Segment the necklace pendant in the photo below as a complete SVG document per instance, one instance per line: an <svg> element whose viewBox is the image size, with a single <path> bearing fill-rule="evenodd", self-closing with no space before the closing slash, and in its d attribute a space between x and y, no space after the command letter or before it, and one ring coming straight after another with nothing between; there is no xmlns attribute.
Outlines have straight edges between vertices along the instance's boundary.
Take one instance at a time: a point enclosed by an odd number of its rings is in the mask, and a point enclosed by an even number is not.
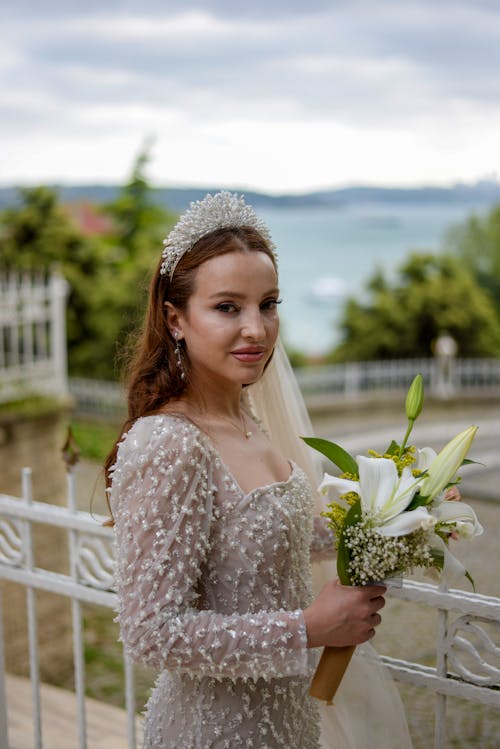
<svg viewBox="0 0 500 749"><path fill-rule="evenodd" d="M252 435L252 431L246 431L245 434L246 439L249 439Z"/></svg>

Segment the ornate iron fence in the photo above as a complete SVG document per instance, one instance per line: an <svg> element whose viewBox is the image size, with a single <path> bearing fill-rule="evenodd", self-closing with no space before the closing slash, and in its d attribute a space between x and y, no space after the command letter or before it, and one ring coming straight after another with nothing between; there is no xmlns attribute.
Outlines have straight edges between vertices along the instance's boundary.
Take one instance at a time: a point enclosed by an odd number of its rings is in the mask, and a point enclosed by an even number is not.
<svg viewBox="0 0 500 749"><path fill-rule="evenodd" d="M32 501L31 472L25 468L23 475L23 496L19 498L0 494L0 578L24 586L26 592L31 676L33 699L33 730L36 749L43 749L38 658L37 591L48 591L70 599L72 610L73 646L76 693L78 704L77 732L80 749L87 748L85 704L85 668L83 646L82 603L93 603L111 609L116 605L116 595L112 589L112 529L102 526L101 519L76 510L73 470L68 472L68 507L63 507ZM418 663L381 656L396 680L430 689L435 695L435 749L445 749L446 702L451 697L461 697L472 702L500 707L500 669L498 663L500 655L500 599L456 590L448 591L429 584L405 581L402 587L392 589L392 595L404 600L432 607L438 611L439 624L436 640L436 667L431 667ZM33 551L32 530L36 523L65 529L68 537L69 574L56 573L36 566ZM127 713L129 749L136 749L134 677L132 664L124 657L125 700ZM4 644L0 630L0 747L8 749L7 720L8 703L3 665Z"/></svg>
<svg viewBox="0 0 500 749"><path fill-rule="evenodd" d="M33 700L33 734L35 749L43 749L41 705L41 686L39 669L38 644L37 591L44 591L63 596L71 601L75 691L77 700L77 732L79 749L87 749L87 737L85 698L85 673L82 604L91 603L111 609L116 607L116 594L112 589L113 572L112 529L101 524L104 519L76 509L74 475L72 469L68 473L68 507L62 507L32 500L31 469L23 469L23 498L0 494L0 579L19 584L25 588L29 651L30 672ZM69 556L69 574L63 574L35 566L32 530L35 523L61 528L67 532ZM124 686L128 734L128 749L136 749L134 667L124 654ZM0 747L8 749L8 698L5 685L5 673L3 669L5 643L1 640L0 649ZM0 590L0 620L2 611Z"/></svg>
<svg viewBox="0 0 500 749"><path fill-rule="evenodd" d="M0 275L0 402L16 399L32 393L52 393L64 396L68 390L67 379L65 307L68 285L64 279L56 275L47 278L39 277L34 278L28 275L18 276L13 274L8 276Z"/></svg>

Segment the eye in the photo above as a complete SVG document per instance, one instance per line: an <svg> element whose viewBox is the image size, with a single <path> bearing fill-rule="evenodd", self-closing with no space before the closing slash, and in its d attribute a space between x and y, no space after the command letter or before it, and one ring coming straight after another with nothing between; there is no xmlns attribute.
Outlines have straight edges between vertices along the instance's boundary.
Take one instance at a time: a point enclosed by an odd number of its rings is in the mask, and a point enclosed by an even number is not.
<svg viewBox="0 0 500 749"><path fill-rule="evenodd" d="M266 300L260 305L262 310L266 311L267 310L275 310L280 303L281 305L282 299L273 299L275 298Z"/></svg>
<svg viewBox="0 0 500 749"><path fill-rule="evenodd" d="M225 313L229 313L237 311L237 309L236 305L232 303L227 302L225 303L221 303L217 305L216 309L220 311Z"/></svg>

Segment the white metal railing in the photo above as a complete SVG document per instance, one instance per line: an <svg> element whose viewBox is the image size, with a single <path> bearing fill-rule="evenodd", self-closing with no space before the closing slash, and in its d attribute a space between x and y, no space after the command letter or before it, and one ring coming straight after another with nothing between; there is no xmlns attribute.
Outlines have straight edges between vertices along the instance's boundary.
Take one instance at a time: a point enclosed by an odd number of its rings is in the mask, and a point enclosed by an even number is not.
<svg viewBox="0 0 500 749"><path fill-rule="evenodd" d="M7 276L0 274L0 402L19 398L29 393L52 393L63 395L67 393L67 374L65 308L68 285L64 279L56 275L46 278L12 274Z"/></svg>
<svg viewBox="0 0 500 749"><path fill-rule="evenodd" d="M445 377L437 360L432 358L354 362L327 366L298 368L295 372L300 387L306 399L317 396L354 400L365 394L376 393L380 395L405 392L416 373L422 373L427 389L437 397L448 398L454 395L491 393L496 392L500 395L500 359L457 359ZM122 419L125 413L125 397L123 389L118 383L80 378L70 378L69 383L70 392L74 398L77 414Z"/></svg>
<svg viewBox="0 0 500 749"><path fill-rule="evenodd" d="M69 389L75 403L76 412L81 415L90 415L112 420L116 418L123 419L126 413L125 392L121 385L115 382L71 377L69 381Z"/></svg>
<svg viewBox="0 0 500 749"><path fill-rule="evenodd" d="M438 358L420 358L358 362L352 362L321 367L296 369L296 374L299 384L304 395L325 394L355 397L361 394L376 391L381 393L405 391L416 373L421 373L427 388L438 397L451 397L454 393L475 392L480 393L486 390L496 389L500 391L500 358L476 359L456 359L444 371L442 363Z"/></svg>
<svg viewBox="0 0 500 749"><path fill-rule="evenodd" d="M446 590L444 586L438 587L434 585L405 580L401 588L391 587L391 596L438 609L438 622L436 644L436 667L381 656L383 661L395 679L404 683L427 688L435 692L435 730L434 749L443 749L446 745L446 706L448 697L458 697L472 702L500 708L500 599L459 590Z"/></svg>
<svg viewBox="0 0 500 749"><path fill-rule="evenodd" d="M116 594L112 589L113 576L112 529L101 524L104 519L76 510L74 475L70 466L68 472L68 503L66 508L32 500L31 469L23 469L23 494L21 498L0 494L0 578L24 586L26 591L30 672L33 709L33 732L35 749L43 749L41 705L41 690L38 651L37 591L45 591L68 598L71 602L75 688L77 703L77 729L79 749L87 749L87 726L85 704L85 674L82 603L90 603L113 609L116 605ZM34 558L32 532L33 524L42 524L67 530L69 555L69 575L37 567ZM134 666L124 654L125 703L127 715L128 749L136 749ZM5 643L2 635L0 641L0 747L8 749L8 698L5 685L4 652ZM0 590L0 622L2 612Z"/></svg>
<svg viewBox="0 0 500 749"><path fill-rule="evenodd" d="M71 599L74 652L75 683L78 708L77 726L79 749L86 749L85 674L81 603L93 603L112 609L116 603L116 595L112 589L112 530L96 522L96 518L76 509L73 470L68 470L68 507L63 507L32 501L31 469L23 469L23 498L0 494L0 578L22 585L26 588L31 678L33 699L33 728L36 749L43 749L38 662L36 592L42 589ZM435 693L435 749L444 749L446 702L449 697L460 697L467 700L500 708L500 599L456 590L447 591L429 584L405 581L401 588L391 588L391 594L401 599L432 607L438 611L439 625L436 642L437 667L381 656L396 680L426 688ZM43 524L66 529L69 542L69 574L56 573L34 565L32 537L32 524ZM134 682L133 665L124 657L125 687L129 749L136 748ZM8 747L7 726L7 706L3 652L4 644L0 626L0 747Z"/></svg>

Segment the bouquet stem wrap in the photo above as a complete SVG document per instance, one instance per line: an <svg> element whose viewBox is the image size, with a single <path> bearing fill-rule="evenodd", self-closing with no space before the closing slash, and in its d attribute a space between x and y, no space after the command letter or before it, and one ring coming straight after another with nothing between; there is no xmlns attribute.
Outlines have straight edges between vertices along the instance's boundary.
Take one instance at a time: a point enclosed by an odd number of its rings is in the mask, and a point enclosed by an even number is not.
<svg viewBox="0 0 500 749"><path fill-rule="evenodd" d="M335 695L355 650L355 646L345 646L343 647L325 647L313 677L310 689L310 695L315 698L325 702L329 705L333 704L333 699Z"/></svg>

